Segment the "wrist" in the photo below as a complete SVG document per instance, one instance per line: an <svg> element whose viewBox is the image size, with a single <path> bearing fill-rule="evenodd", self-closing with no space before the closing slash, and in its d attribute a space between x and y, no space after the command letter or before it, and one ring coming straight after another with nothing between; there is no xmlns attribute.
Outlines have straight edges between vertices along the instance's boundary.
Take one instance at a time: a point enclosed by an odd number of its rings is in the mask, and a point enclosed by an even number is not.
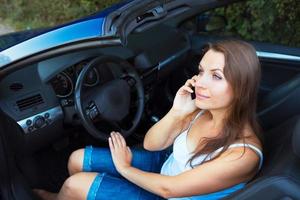
<svg viewBox="0 0 300 200"><path fill-rule="evenodd" d="M132 166L124 166L117 169L117 171L123 176L129 172L131 170Z"/></svg>

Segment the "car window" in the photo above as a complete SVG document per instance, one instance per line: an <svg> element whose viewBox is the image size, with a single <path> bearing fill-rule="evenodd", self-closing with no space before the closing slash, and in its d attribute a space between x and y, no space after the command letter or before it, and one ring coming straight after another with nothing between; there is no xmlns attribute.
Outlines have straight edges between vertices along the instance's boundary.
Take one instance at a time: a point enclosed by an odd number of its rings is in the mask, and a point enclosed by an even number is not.
<svg viewBox="0 0 300 200"><path fill-rule="evenodd" d="M189 20L184 23L185 28L196 27L196 33L201 34L220 36L228 36L246 40L273 43L285 45L293 47L300 47L300 6L294 6L298 4L297 0L283 1L276 0L272 1L262 0L254 0L250 1L245 1L236 3L226 6L207 11ZM196 26L192 26L192 24L196 24Z"/></svg>

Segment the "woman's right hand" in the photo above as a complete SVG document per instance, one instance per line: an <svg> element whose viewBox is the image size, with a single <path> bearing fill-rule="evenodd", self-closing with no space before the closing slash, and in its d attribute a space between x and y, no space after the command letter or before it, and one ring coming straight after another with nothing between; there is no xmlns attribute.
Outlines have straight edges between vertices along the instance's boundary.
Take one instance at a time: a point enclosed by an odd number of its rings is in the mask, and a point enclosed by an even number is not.
<svg viewBox="0 0 300 200"><path fill-rule="evenodd" d="M184 117L193 112L197 109L196 105L195 104L195 99L192 99L191 97L191 93L193 93L192 87L196 86L195 85L196 80L197 76L196 75L189 79L187 80L185 84L181 87L178 90L174 99L173 105L171 110L177 114L175 115L181 116L179 117Z"/></svg>

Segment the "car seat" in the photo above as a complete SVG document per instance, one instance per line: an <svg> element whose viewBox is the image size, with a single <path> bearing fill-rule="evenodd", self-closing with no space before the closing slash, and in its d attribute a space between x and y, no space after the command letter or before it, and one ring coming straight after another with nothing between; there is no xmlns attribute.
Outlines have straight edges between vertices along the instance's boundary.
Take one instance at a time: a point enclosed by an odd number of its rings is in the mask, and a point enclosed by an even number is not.
<svg viewBox="0 0 300 200"><path fill-rule="evenodd" d="M225 199L240 199L238 200L266 199L270 200L275 199L300 199L300 115L297 115L265 133L264 152L264 162L261 170L254 179L247 184L246 187L241 190L234 193Z"/></svg>
<svg viewBox="0 0 300 200"><path fill-rule="evenodd" d="M295 115L300 114L300 103L297 101L300 100L300 74L298 74L290 80L280 85L274 89L268 94L264 96L262 100L258 102L257 113L258 120L263 129L267 130L273 127L277 124L279 124L286 119L290 118Z"/></svg>

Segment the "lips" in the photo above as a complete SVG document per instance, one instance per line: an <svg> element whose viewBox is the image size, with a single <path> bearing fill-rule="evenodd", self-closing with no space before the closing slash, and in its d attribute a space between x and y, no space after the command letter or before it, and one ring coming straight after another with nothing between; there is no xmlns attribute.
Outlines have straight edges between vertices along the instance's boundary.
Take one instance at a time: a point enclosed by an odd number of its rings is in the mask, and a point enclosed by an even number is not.
<svg viewBox="0 0 300 200"><path fill-rule="evenodd" d="M200 99L207 99L211 97L198 93L196 93L196 97Z"/></svg>

